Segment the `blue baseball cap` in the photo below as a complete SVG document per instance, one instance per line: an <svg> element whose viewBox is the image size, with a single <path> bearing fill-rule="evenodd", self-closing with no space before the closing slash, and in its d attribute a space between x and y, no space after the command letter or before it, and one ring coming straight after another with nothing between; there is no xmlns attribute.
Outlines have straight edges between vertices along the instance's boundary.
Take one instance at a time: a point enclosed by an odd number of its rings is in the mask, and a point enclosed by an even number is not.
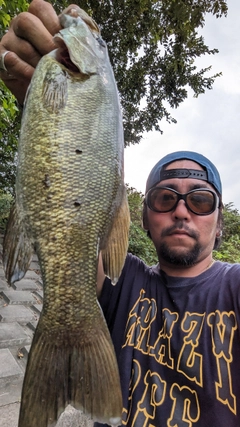
<svg viewBox="0 0 240 427"><path fill-rule="evenodd" d="M218 171L214 164L208 159L204 156L198 153L190 151L179 151L168 154L164 157L154 166L149 175L147 180L146 187L146 193L153 187L161 181L167 179L171 177L182 178L194 178L206 181L212 185L217 191L220 196L222 195L222 186L220 176ZM189 160L196 162L204 169L204 172L196 170L188 169L174 169L175 173L170 173L169 174L170 170L164 172L164 168L163 167L175 161L184 159Z"/></svg>

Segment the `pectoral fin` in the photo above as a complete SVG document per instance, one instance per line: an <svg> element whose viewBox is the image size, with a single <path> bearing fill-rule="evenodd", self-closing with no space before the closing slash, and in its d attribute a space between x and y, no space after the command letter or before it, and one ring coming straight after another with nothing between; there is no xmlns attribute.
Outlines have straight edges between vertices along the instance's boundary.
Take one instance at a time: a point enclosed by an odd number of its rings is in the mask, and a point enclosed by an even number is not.
<svg viewBox="0 0 240 427"><path fill-rule="evenodd" d="M60 67L58 63L51 62L52 59L50 53L48 58L45 59L49 61L49 68L46 73L44 79L43 83L42 100L44 107L50 112L58 112L66 106L68 93L67 88L67 76L65 71Z"/></svg>
<svg viewBox="0 0 240 427"><path fill-rule="evenodd" d="M11 210L8 221L6 232L4 237L3 248L3 264L5 272L6 277L9 284L12 284L16 281L21 280L24 276L29 267L31 261L33 249L31 243L27 237L25 231L22 227L22 224L18 214L16 205L14 205Z"/></svg>
<svg viewBox="0 0 240 427"><path fill-rule="evenodd" d="M127 197L126 193L124 193L123 201L115 218L114 223L105 248L102 251L103 266L104 268L105 274L111 278L113 284L117 284L116 283L121 273L125 260L127 252L128 246L128 241L130 221L130 217L128 204Z"/></svg>

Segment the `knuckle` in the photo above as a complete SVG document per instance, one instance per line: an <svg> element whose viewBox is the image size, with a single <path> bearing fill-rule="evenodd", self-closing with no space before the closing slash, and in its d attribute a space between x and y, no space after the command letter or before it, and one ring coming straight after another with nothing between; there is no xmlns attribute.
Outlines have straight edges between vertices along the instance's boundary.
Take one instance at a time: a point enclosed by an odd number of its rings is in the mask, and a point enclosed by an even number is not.
<svg viewBox="0 0 240 427"><path fill-rule="evenodd" d="M31 23L33 19L33 15L32 15L28 12L23 12L18 15L13 23L13 26L16 34L18 35L19 33L22 34L28 28Z"/></svg>

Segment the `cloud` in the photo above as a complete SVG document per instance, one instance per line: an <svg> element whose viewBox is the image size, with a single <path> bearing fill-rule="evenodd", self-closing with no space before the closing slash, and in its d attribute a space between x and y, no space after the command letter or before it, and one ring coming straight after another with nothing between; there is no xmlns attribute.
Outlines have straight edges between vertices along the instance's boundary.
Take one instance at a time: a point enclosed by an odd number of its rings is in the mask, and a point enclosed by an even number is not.
<svg viewBox="0 0 240 427"><path fill-rule="evenodd" d="M169 152L186 149L200 152L211 160L218 168L222 179L223 187L223 203L233 202L240 211L240 192L238 188L240 180L240 161L239 148L240 118L239 114L240 108L240 48L239 27L240 5L239 0L230 0L228 17L219 19L209 16L202 31L205 41L211 48L215 47L219 49L219 53L213 56L206 56L199 62L199 66L204 67L212 65L211 74L222 71L223 76L217 79L212 90L207 92L196 99L191 96L176 110L172 112L178 123L176 124L161 123L161 127L164 131L163 135L156 132L145 133L143 140L139 145L127 147L125 151L125 181L139 191L144 192L146 179L151 169L158 160Z"/></svg>

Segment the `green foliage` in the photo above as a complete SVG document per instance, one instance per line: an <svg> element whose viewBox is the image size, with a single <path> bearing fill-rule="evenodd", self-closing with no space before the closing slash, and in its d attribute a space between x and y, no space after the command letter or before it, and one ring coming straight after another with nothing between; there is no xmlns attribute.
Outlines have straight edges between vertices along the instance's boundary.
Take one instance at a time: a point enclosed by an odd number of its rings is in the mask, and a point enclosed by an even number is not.
<svg viewBox="0 0 240 427"><path fill-rule="evenodd" d="M0 160L0 190L9 191L13 193L14 189L16 156L17 143L20 125L20 116L16 101L14 97L1 80L0 81ZM0 37L2 37L8 26L12 18L17 14L28 9L28 3L24 0L18 0L6 1L0 0Z"/></svg>
<svg viewBox="0 0 240 427"><path fill-rule="evenodd" d="M125 140L126 145L137 143L141 140L143 131L157 130L161 132L160 124L162 119L172 122L176 121L170 113L171 109L177 108L187 97L189 87L193 92L194 96L204 93L206 89L211 89L214 81L219 74L207 77L207 73L211 67L199 71L195 64L195 60L202 55L211 55L217 53L217 49L211 49L205 43L203 37L198 35L198 29L204 26L206 15L210 13L218 17L227 14L227 5L225 0L187 0L100 0L76 0L76 2L91 15L100 26L103 38L107 42L109 52L120 94L122 106ZM0 155L4 155L7 159L5 178L8 179L10 162L12 158L14 172L14 154L16 149L18 133L17 110L14 99L1 83L0 90L0 134L4 142ZM11 18L18 13L27 9L28 4L27 0L0 0L0 36L6 30ZM58 12L70 4L68 0L54 0L53 5ZM0 183L0 188L12 188L12 183Z"/></svg>
<svg viewBox="0 0 240 427"><path fill-rule="evenodd" d="M13 200L13 198L11 194L9 193L5 193L1 191L0 192L0 233L3 233L5 230L6 225L10 210Z"/></svg>
<svg viewBox="0 0 240 427"><path fill-rule="evenodd" d="M214 251L214 258L218 260L233 263L240 263L240 215L238 209L234 208L233 203L229 203L224 206L223 215L223 236L222 243L218 251Z"/></svg>
<svg viewBox="0 0 240 427"><path fill-rule="evenodd" d="M158 262L155 248L151 240L147 235L146 231L143 230L142 225L142 211L143 195L133 188L129 187L127 188L129 207L130 209L131 221L129 237L129 246L128 251L142 259L145 263L149 265L153 265Z"/></svg>
<svg viewBox="0 0 240 427"><path fill-rule="evenodd" d="M211 89L215 78L221 74L216 74L210 77L206 77L206 73L211 67L199 71L194 63L195 59L203 55L216 53L218 49L211 49L204 43L204 39L197 34L198 29L204 26L206 15L210 13L218 17L228 14L226 1L197 0L168 0L164 1L150 0L78 0L79 5L91 14L102 30L102 35L108 46L110 56L121 97L126 145L138 143L142 136L143 131L160 130L160 123L164 118L169 122L176 122L169 111L169 107L177 108L187 97L189 87L193 90L194 96L204 93L206 89ZM56 0L56 4L63 3Z"/></svg>
<svg viewBox="0 0 240 427"><path fill-rule="evenodd" d="M15 175L16 167L16 157L17 143L20 125L20 114L18 108L17 108L15 99L11 93L6 89L4 84L0 80L0 98L1 102L0 111L0 142L1 140L0 149L0 189L6 191L14 192Z"/></svg>
<svg viewBox="0 0 240 427"><path fill-rule="evenodd" d="M1 38L3 34L9 25L11 20L13 17L21 12L26 11L28 8L29 4L30 3L25 0L0 0L0 36Z"/></svg>

